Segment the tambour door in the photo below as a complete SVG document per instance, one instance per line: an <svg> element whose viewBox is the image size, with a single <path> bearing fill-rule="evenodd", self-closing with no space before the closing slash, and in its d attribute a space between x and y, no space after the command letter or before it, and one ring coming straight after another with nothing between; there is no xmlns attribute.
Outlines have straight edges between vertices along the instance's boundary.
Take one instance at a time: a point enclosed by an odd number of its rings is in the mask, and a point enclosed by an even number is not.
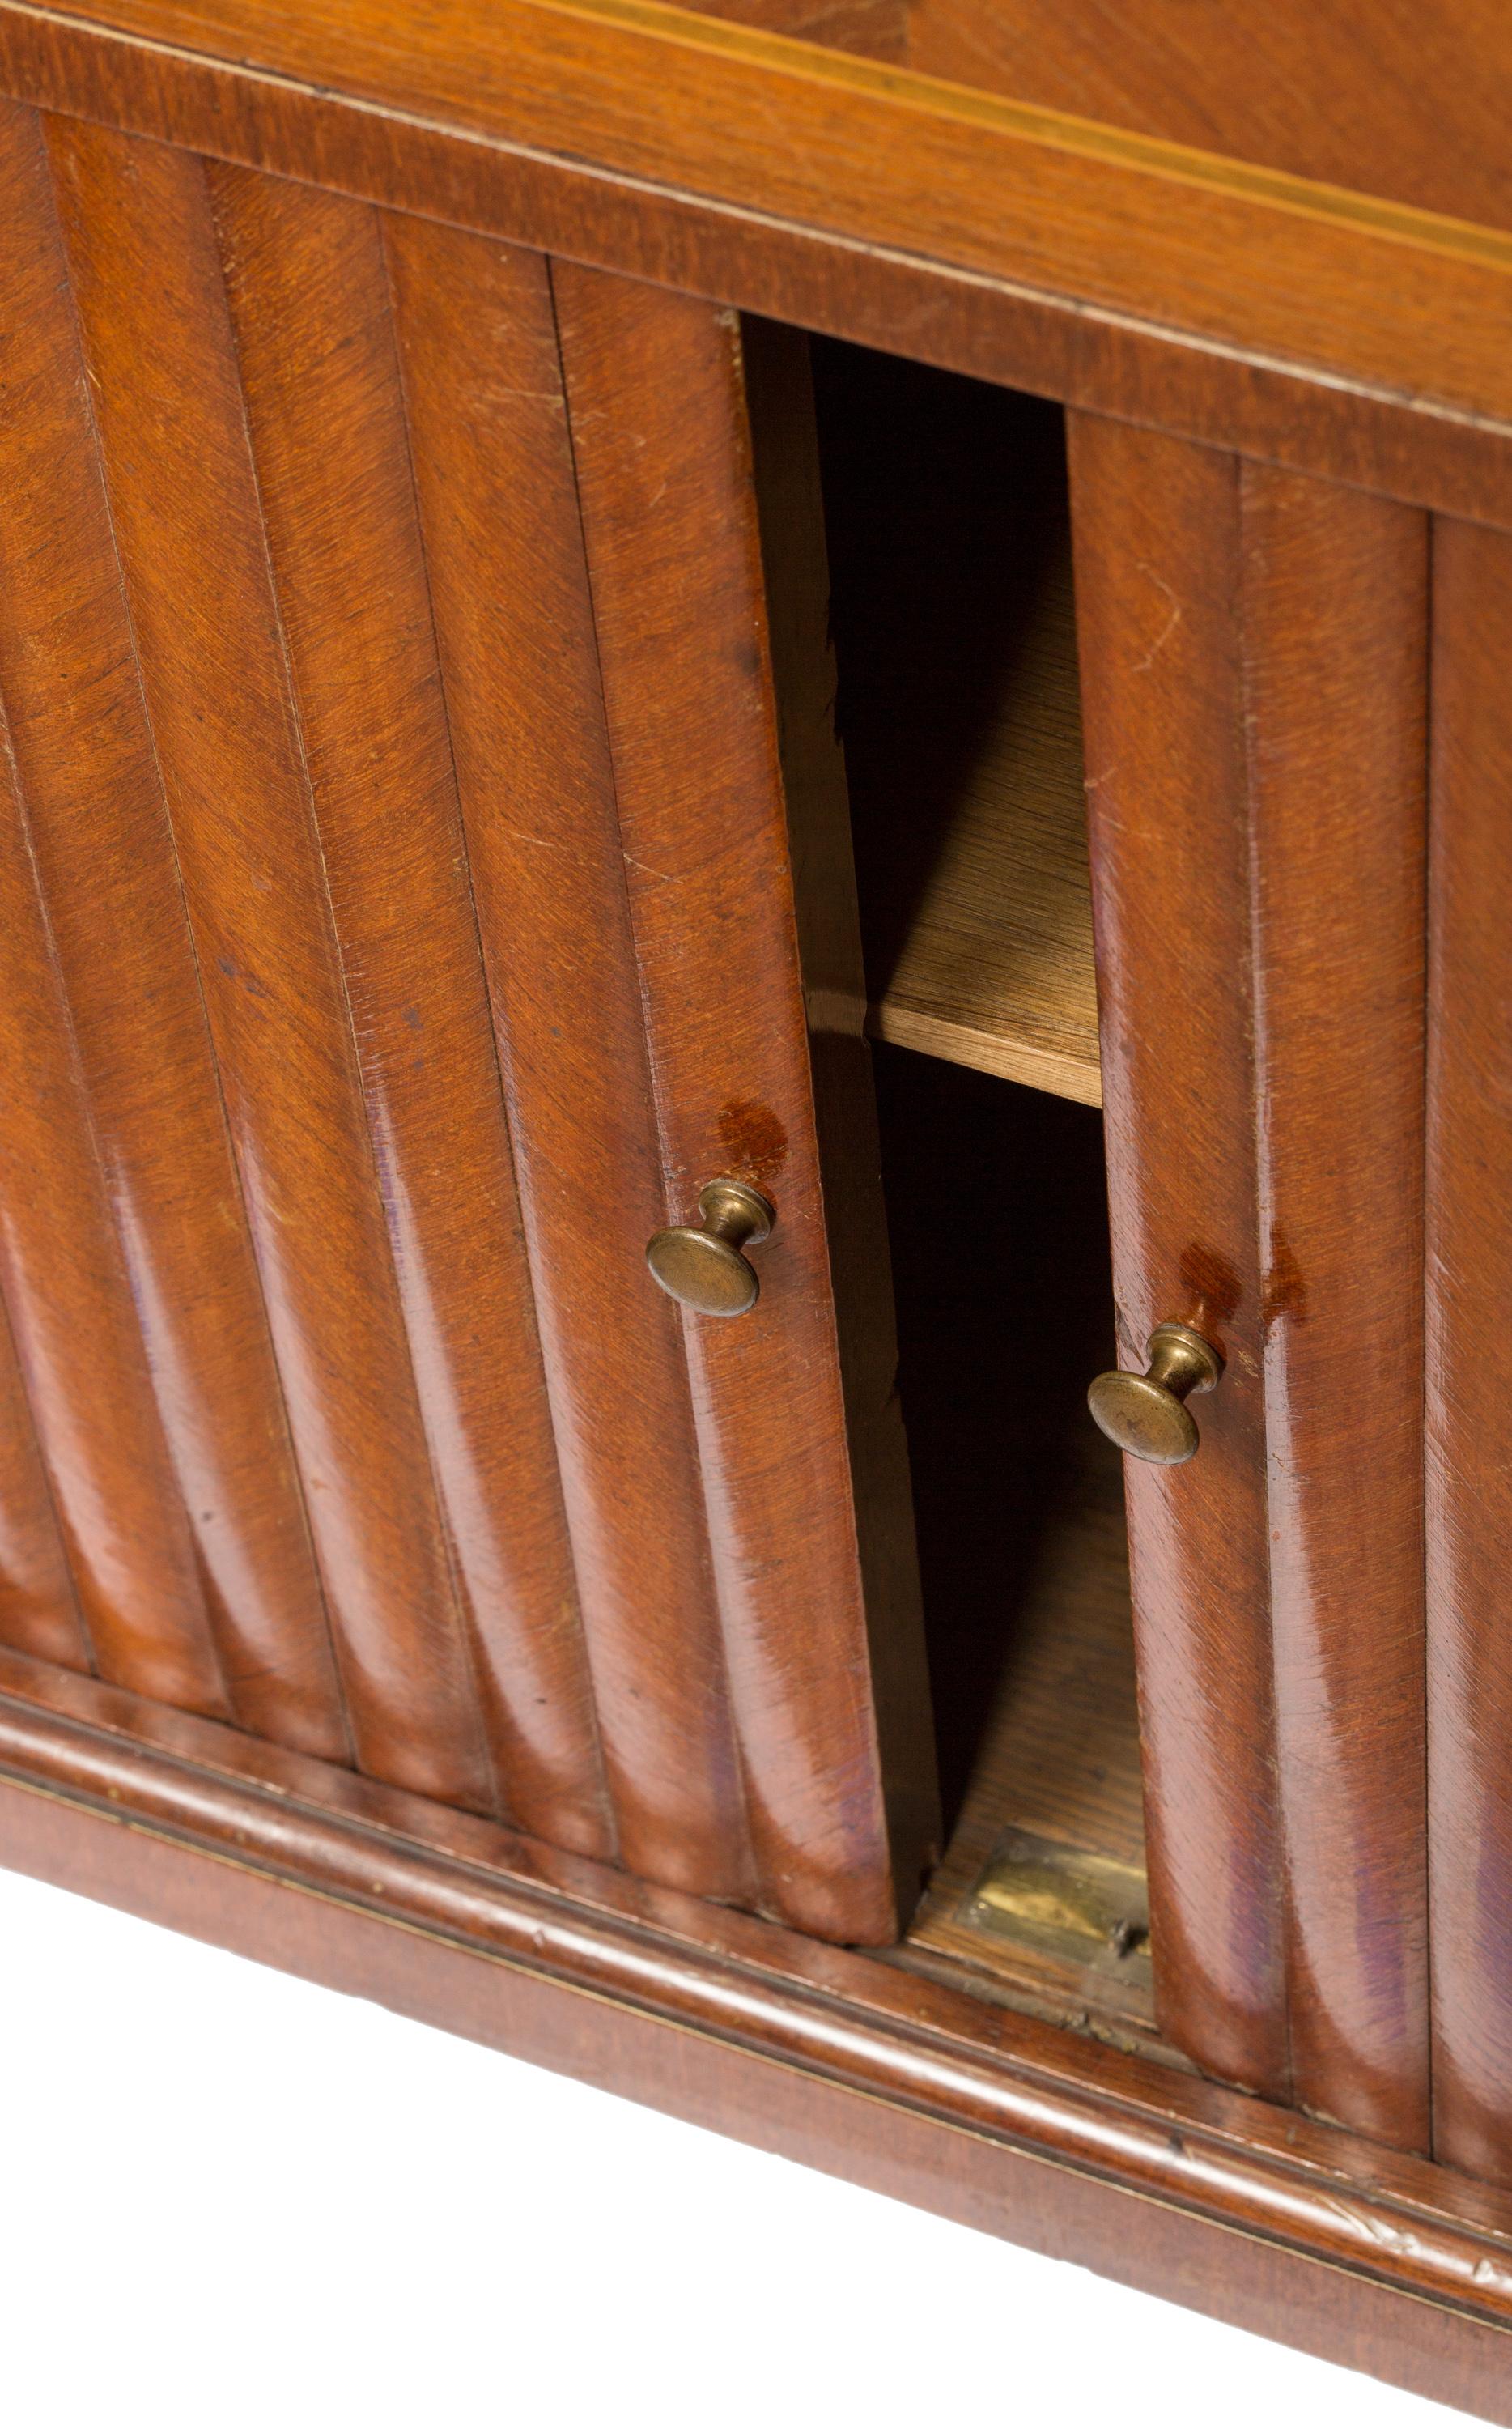
<svg viewBox="0 0 1512 2429"><path fill-rule="evenodd" d="M1170 2036L1207 2069L1414 2150L1432 2147L1423 1499L1424 1198L1431 634L1445 630L1428 517L1406 506L1161 436L1072 415L1071 471L1120 1364L1143 1369L1156 1326L1172 1320L1199 1333L1222 1359L1222 1379L1192 1405L1201 1446L1183 1466L1126 1460L1154 1942L1162 2017Z"/></svg>
<svg viewBox="0 0 1512 2429"><path fill-rule="evenodd" d="M741 332L708 305L145 141L8 106L0 116L0 691L6 729L0 1030L4 1641L10 1647L682 1887L850 1942L885 1941L915 1886L931 1819L928 1766L904 1741L926 1710L908 1619L908 1546L888 1561L890 1691L875 1693L851 1440L897 1466L884 1328L842 1367L797 944ZM762 1296L736 1322L682 1312L647 1271L646 1243L722 1180L760 1193L777 1220L750 1259Z"/></svg>

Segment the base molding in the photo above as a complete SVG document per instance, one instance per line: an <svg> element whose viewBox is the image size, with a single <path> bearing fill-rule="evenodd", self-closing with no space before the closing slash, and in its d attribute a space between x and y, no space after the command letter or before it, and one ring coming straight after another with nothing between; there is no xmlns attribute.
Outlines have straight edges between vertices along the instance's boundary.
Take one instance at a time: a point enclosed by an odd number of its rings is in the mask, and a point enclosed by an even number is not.
<svg viewBox="0 0 1512 2429"><path fill-rule="evenodd" d="M924 1978L879 1958L820 1947L774 1925L644 1885L513 1833L7 1652L0 1652L0 1863L485 2042L1466 2409L1512 2425L1512 2195Z"/></svg>

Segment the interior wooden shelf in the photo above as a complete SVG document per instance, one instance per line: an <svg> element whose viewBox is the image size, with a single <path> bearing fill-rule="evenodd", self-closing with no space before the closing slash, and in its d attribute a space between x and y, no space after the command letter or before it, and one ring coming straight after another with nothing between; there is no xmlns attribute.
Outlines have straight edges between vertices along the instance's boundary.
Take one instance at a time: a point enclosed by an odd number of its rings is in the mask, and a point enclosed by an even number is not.
<svg viewBox="0 0 1512 2429"><path fill-rule="evenodd" d="M969 766L959 770L951 816L943 824L936 854L912 907L883 991L869 1010L869 1029L876 1037L1094 1105L1102 1100L1069 546L1044 565Z"/></svg>
<svg viewBox="0 0 1512 2429"><path fill-rule="evenodd" d="M838 719L846 755L872 1036L1094 1106L1101 1097L1069 520L1061 415L1036 400L832 344L815 349L839 681Z"/></svg>

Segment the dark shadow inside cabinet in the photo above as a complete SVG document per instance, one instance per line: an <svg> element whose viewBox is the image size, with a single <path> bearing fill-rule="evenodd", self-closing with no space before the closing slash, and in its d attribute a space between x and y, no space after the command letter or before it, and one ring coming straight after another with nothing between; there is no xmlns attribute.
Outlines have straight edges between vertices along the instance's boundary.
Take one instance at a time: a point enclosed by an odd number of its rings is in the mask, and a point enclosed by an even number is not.
<svg viewBox="0 0 1512 2429"><path fill-rule="evenodd" d="M908 1937L911 1948L954 1960L1109 2024L1153 2025L1138 1721L1121 1460L1087 1414L1086 1382L1113 1357L1101 1119L1094 1110L885 1045L874 1054L898 1330L898 1385L909 1448L946 1843Z"/></svg>
<svg viewBox="0 0 1512 2429"><path fill-rule="evenodd" d="M899 1957L970 1976L979 1989L1142 2041L1154 2031L1137 1710L1121 1462L1087 1414L1086 1384L1114 1355L1063 420L1042 401L837 343L815 340L813 353L839 735L844 748L898 1333L898 1385L909 1449L946 1842Z"/></svg>

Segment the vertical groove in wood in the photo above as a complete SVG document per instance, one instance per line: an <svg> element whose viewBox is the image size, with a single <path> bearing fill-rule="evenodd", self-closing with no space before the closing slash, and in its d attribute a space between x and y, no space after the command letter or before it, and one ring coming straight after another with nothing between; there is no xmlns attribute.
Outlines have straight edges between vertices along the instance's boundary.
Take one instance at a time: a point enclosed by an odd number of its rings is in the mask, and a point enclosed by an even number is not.
<svg viewBox="0 0 1512 2429"><path fill-rule="evenodd" d="M1276 1744L1288 1902L1288 2004L1293 2096L1303 2105L1407 2150L1429 2147L1422 1567L1422 1221L1426 805L1427 528L1421 513L1323 482L1247 464L1241 472L1244 688L1255 861L1257 1084Z"/></svg>
<svg viewBox="0 0 1512 2429"><path fill-rule="evenodd" d="M1512 1634L1507 1616L1512 1561L1512 1463L1505 1448L1512 1392L1506 1325L1512 1289L1512 867L1507 812L1512 793L1512 536L1440 519L1434 529L1427 1207L1427 1519L1430 1898L1435 2156L1451 2166L1512 2186Z"/></svg>
<svg viewBox="0 0 1512 2429"><path fill-rule="evenodd" d="M871 1943L894 1935L896 1910L868 1665L764 612L761 563L735 318L692 299L562 263L553 275L616 792L661 1130L669 1218L690 1220L701 1182L728 1171L761 1185L778 1205L778 1229L761 1254L764 1296L753 1314L733 1324L684 1319L705 1495L762 1905L817 1935Z"/></svg>
<svg viewBox="0 0 1512 2429"><path fill-rule="evenodd" d="M193 1551L173 1481L107 1201L8 736L0 723L0 934L5 937L5 983L0 988L0 1249L9 1317L83 1618L102 1677L137 1693L224 1717L228 1709L211 1647ZM0 374L0 459L15 397L9 380ZM9 146L0 156L0 212L8 200Z"/></svg>
<svg viewBox="0 0 1512 2429"><path fill-rule="evenodd" d="M31 1656L88 1674L94 1667L65 1561L56 1516L3 1303L0 1298L0 1643ZM0 1276L6 1262L0 1249Z"/></svg>
<svg viewBox="0 0 1512 2429"><path fill-rule="evenodd" d="M386 225L418 482L463 810L506 1088L605 1762L624 1861L639 1874L706 1894L747 1900L753 1887L698 1486L697 1453L676 1310L648 1283L643 1244L662 1218L659 1160L548 272L540 257L425 223L393 218Z"/></svg>
<svg viewBox="0 0 1512 2429"><path fill-rule="evenodd" d="M1241 532L1237 461L1164 437L1076 414L1069 417L1076 595L1099 982L1103 1079L1120 1363L1142 1367L1149 1330L1164 1317L1194 1323L1228 1362L1219 1391L1196 1404L1203 1446L1190 1466L1169 1471L1126 1462L1126 1493L1141 1700L1153 1943L1159 2011L1169 2036L1208 2071L1277 2097L1289 2090L1284 1933L1273 1695L1252 1031L1250 865L1240 666Z"/></svg>
<svg viewBox="0 0 1512 2429"><path fill-rule="evenodd" d="M465 1757L455 1760L445 1676L433 1684L432 1638L453 1628L430 1498L414 1486L418 1429L403 1425L412 1396L345 1027L345 1010L323 918L320 866L268 572L205 172L186 156L62 124L55 130L147 678L247 1203L342 1667L359 1762L398 1785L487 1805L492 1795L476 1750L476 1719L464 1694Z"/></svg>
<svg viewBox="0 0 1512 2429"><path fill-rule="evenodd" d="M334 1760L349 1752L323 1608L262 1298L224 1118L151 720L152 702L143 696L143 747L153 757L151 820L138 811L114 843L123 869L75 946L79 991L104 991L119 1027L104 1031L126 1076L137 1059L149 1065L150 1138L164 1169L155 1187L165 1203L144 1229L172 1247L173 1264L150 1289L136 1284L152 1352L156 1330L177 1330L174 1364L155 1357L158 1388L205 1568L234 1640L224 1666L235 1714L260 1734ZM164 262L129 246L108 177L90 186L90 143L132 163L131 148L62 122L43 123L79 320L79 387L88 370L118 586L134 660L133 690L142 676L140 587L128 580L142 520L205 478L205 468L173 421L151 421L139 450L130 420L152 414L165 306L175 285ZM183 555L160 573L173 589L172 654L193 682L208 679L193 645L192 567ZM143 341L124 367L100 342L101 261L123 311L145 311ZM192 321L175 327L177 346L194 343ZM100 1119L115 1100L96 1089ZM195 179L195 164L182 159L176 174ZM52 892L63 912L62 872Z"/></svg>
<svg viewBox="0 0 1512 2429"><path fill-rule="evenodd" d="M1203 1446L1187 1469L1127 1468L1158 1979L1165 2027L1202 2064L1410 2149L1428 2141L1422 1606L1422 1336L1426 531L1420 514L1351 491L1076 415L1072 460L1110 1187L1123 1363L1141 1365L1151 1324L1173 1315L1207 1332L1228 1361L1217 1393L1196 1404Z"/></svg>
<svg viewBox="0 0 1512 2429"><path fill-rule="evenodd" d="M433 1544L439 1554L432 1579L424 1677L457 1767L472 1768L466 1734L493 1755L501 1807L558 1840L600 1854L610 1848L571 1562L457 800L418 520L380 221L368 207L232 171L212 171L248 418L307 765L335 939L412 1379L411 1549ZM453 1793L480 1801L482 1771Z"/></svg>
<svg viewBox="0 0 1512 2429"><path fill-rule="evenodd" d="M0 529L0 668L28 835L119 1258L120 1328L140 1325L169 1463L160 1490L184 1505L157 1512L164 1647L157 1690L202 1708L229 1709L247 1725L316 1752L333 1752L329 1737L304 1729L306 1639L291 1646L280 1626L287 1599L304 1593L313 1608L315 1654L323 1659L318 1597L291 1479L264 1315L240 1208L150 731L146 723L41 127L23 112L6 112L5 321L8 331ZM120 1425L82 1332L48 1369L48 1393L72 1396L71 1433L96 1432L107 1463L121 1458L106 1440ZM16 1314L27 1376L38 1375L36 1340ZM90 1630L107 1661L109 1643L85 1595ZM144 1560L133 1591L153 1592L152 1563ZM110 1509L96 1505L88 1523L114 1529ZM146 1614L138 1609L126 1628L138 1649ZM38 1410L44 1445L56 1418ZM71 1532L86 1522L75 1500Z"/></svg>

